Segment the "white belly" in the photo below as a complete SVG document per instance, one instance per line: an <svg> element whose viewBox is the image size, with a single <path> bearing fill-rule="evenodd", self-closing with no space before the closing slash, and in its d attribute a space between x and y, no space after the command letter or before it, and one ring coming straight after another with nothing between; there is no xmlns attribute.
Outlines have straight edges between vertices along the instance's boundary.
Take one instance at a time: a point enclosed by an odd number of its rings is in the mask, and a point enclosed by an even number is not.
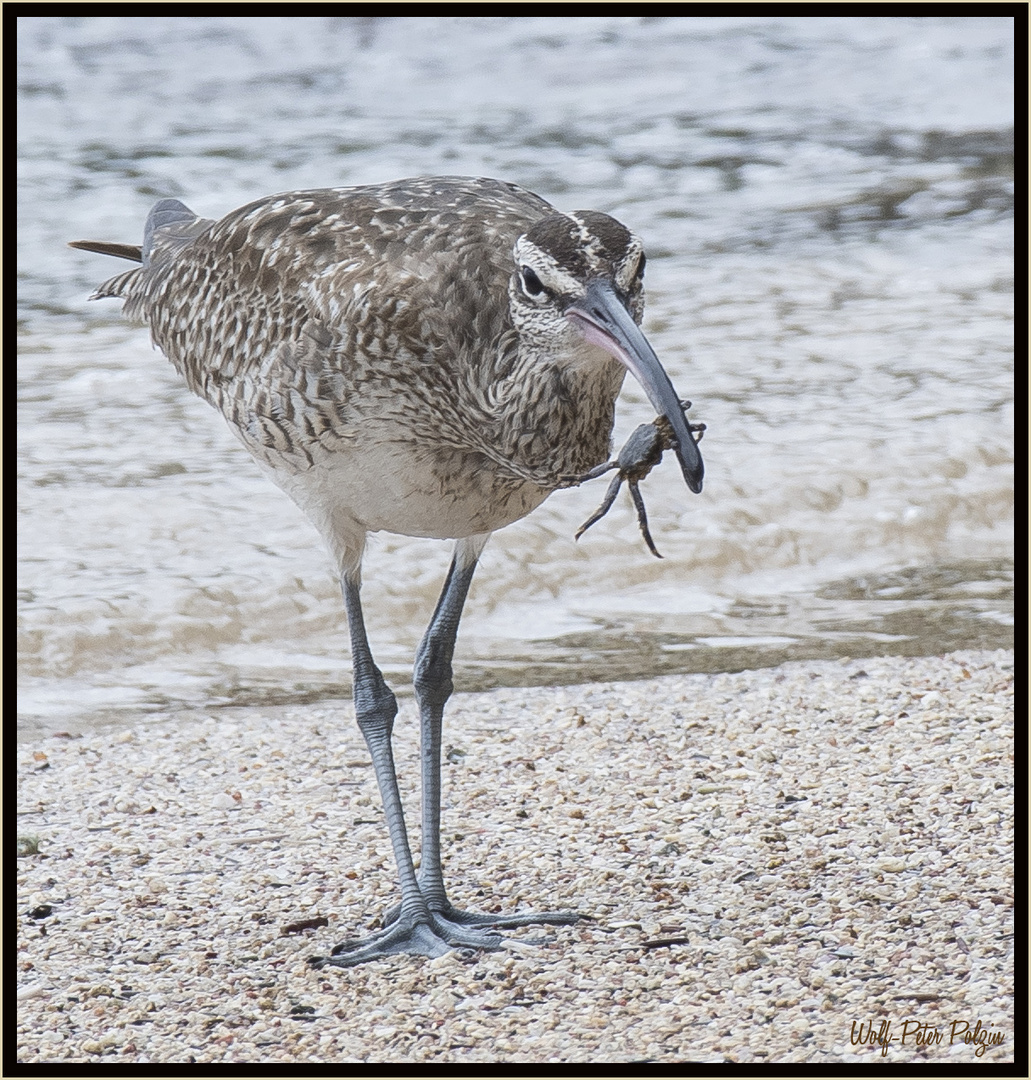
<svg viewBox="0 0 1031 1080"><path fill-rule="evenodd" d="M359 561L366 532L383 530L409 536L458 539L499 529L526 515L547 498L548 490L501 475L495 465L481 455L415 446L405 443L379 442L355 447L354 452L338 451L301 472L267 469L275 482L297 503L319 529L343 569Z"/></svg>

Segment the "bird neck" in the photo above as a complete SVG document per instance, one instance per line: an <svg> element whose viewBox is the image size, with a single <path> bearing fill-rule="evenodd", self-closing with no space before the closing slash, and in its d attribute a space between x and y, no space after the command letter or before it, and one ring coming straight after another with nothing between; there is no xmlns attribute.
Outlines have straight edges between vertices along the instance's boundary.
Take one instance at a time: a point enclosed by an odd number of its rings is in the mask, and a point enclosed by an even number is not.
<svg viewBox="0 0 1031 1080"><path fill-rule="evenodd" d="M540 478L541 486L558 487L563 477L582 474L608 458L615 403L627 369L602 350L585 342L564 353L545 353L523 345L511 367L494 385L495 415L493 437L504 458L522 471Z"/></svg>

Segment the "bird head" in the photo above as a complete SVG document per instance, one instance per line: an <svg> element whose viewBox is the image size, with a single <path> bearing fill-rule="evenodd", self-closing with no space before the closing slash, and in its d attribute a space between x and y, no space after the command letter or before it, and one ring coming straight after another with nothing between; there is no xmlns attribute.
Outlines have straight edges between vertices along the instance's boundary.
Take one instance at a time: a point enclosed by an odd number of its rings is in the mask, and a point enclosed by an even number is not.
<svg viewBox="0 0 1031 1080"><path fill-rule="evenodd" d="M644 310L643 276L646 262L642 241L609 215L592 211L579 211L568 214L550 213L516 241L513 253L516 265L508 286L513 323L521 338L545 353L579 354L585 342L600 348L624 365L638 380L656 411L667 419L674 437L674 448L688 487L697 494L702 488L703 466L701 456L689 431L680 400L662 366L639 326Z"/></svg>

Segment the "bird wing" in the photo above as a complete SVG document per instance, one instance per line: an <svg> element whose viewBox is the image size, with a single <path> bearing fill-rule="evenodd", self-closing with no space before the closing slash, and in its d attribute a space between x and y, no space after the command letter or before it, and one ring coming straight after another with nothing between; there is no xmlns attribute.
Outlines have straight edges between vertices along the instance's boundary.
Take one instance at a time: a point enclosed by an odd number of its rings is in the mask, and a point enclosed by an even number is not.
<svg viewBox="0 0 1031 1080"><path fill-rule="evenodd" d="M122 296L127 316L150 327L153 339L193 390L224 412L251 448L309 462L315 445L353 436L355 424L382 416L395 424L401 411L415 439L427 424L436 438L465 446L482 440L469 426L478 406L489 423L488 385L500 338L511 331L507 293L513 241L552 207L514 185L484 179L430 178L369 187L289 192L257 200L216 221L199 218L177 200L163 200L151 211L141 251L142 265L104 283L94 296ZM106 253L127 255L129 245L105 245ZM463 400L447 410L456 385Z"/></svg>

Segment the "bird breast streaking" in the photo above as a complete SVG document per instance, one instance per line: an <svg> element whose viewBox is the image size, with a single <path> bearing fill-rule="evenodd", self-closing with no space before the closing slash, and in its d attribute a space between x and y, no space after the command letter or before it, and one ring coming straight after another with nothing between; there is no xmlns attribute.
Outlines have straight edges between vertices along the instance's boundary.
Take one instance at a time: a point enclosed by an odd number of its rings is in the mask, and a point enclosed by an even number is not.
<svg viewBox="0 0 1031 1080"><path fill-rule="evenodd" d="M338 563L350 630L356 715L372 755L400 875L401 903L378 935L340 948L329 962L344 966L400 951L436 955L452 946L496 947L501 938L486 927L575 920L568 911L490 916L455 909L446 896L439 863L440 737L457 627L479 553L490 533L524 516L555 490L601 474L609 451L616 398L627 370L639 381L660 417L629 440L613 466L629 481L646 539L653 551L636 482L671 448L692 491L701 491L703 466L684 408L641 330L645 257L642 242L617 220L596 211L561 212L517 185L486 179L430 176L373 186L289 192L257 200L216 221L198 217L177 199L160 200L148 216L142 246L81 240L71 246L140 262L100 287L93 297L120 297L127 317L144 325L191 389L218 409L256 460L316 524ZM415 873L389 743L397 704L371 657L359 597L361 560L367 534L375 530L458 540L454 561L414 666L423 737L422 863Z"/></svg>

